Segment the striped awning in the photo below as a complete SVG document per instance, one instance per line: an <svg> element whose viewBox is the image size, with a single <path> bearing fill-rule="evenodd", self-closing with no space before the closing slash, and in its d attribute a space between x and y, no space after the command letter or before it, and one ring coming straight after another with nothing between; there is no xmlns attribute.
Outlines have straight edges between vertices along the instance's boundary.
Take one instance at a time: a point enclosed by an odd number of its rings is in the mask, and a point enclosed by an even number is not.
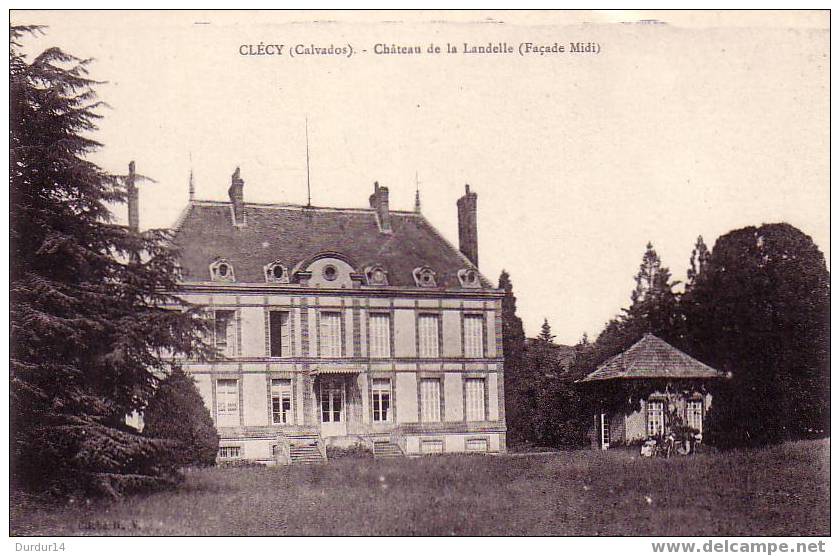
<svg viewBox="0 0 840 556"><path fill-rule="evenodd" d="M361 371L361 369L355 368L331 367L324 367L310 370L309 374L310 376L327 375L342 375L359 374Z"/></svg>

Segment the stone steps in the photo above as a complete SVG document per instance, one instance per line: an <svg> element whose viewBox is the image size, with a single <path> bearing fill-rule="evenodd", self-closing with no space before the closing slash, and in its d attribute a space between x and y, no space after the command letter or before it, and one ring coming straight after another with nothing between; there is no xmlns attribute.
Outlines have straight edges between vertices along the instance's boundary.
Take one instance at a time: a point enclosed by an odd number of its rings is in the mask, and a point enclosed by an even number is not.
<svg viewBox="0 0 840 556"><path fill-rule="evenodd" d="M391 458L404 457L404 454L398 444L388 441L377 441L373 443L374 458Z"/></svg>

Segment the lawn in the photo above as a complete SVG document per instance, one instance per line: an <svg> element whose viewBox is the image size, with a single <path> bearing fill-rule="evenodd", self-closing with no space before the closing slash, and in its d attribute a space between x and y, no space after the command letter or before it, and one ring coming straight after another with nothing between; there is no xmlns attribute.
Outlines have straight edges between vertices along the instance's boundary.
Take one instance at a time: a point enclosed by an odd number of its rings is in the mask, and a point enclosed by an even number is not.
<svg viewBox="0 0 840 556"><path fill-rule="evenodd" d="M829 535L829 440L788 443L768 448L653 460L640 458L632 451L595 452L586 450L514 457L451 455L398 460L341 459L315 466L190 470L181 489L114 501L97 500L51 505L13 498L11 510L12 535L545 535Z"/></svg>

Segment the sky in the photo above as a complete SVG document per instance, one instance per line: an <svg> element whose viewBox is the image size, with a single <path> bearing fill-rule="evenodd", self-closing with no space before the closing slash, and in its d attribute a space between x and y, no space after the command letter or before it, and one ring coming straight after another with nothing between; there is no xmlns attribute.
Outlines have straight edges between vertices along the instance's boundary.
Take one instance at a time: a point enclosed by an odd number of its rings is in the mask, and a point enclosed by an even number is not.
<svg viewBox="0 0 840 556"><path fill-rule="evenodd" d="M458 241L456 203L467 182L478 195L479 267L494 283L503 268L510 272L527 335L536 335L546 317L559 343L575 343L585 331L593 338L629 302L634 276L649 240L677 280L684 280L693 243L700 234L711 248L719 236L739 227L786 221L810 235L829 260L829 41L827 13L605 12L334 13L314 12L15 12L12 23L47 24L46 35L26 40L26 51L34 54L52 45L93 61L89 68L100 98L109 105L94 137L105 146L90 158L108 170L123 173L133 159L139 172L156 180L140 186L141 228L172 226L187 202L189 173L193 170L198 199L226 200L231 173L240 166L246 201L307 203L305 121L308 117L312 204L319 206L366 207L375 180L390 189L391 209L412 210L418 177L424 215L455 245ZM446 54L446 45L510 45L514 54ZM293 46L353 48L353 55L287 55ZM566 52L520 56L517 49L524 43L565 46ZM242 56L242 46L284 44L281 56ZM376 55L376 44L422 47L421 55ZM570 42L596 43L599 53L569 53ZM442 54L426 54L429 44L440 46Z"/></svg>

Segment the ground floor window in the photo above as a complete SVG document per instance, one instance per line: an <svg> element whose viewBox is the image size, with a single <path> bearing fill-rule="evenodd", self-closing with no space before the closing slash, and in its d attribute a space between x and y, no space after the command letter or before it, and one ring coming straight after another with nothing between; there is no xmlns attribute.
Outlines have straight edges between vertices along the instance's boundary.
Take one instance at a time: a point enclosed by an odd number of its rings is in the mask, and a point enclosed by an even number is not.
<svg viewBox="0 0 840 556"><path fill-rule="evenodd" d="M466 415L467 421L485 421L485 379L481 378L467 378L465 381L465 395Z"/></svg>
<svg viewBox="0 0 840 556"><path fill-rule="evenodd" d="M703 400L689 400L686 405L686 422L688 426L702 433L703 421Z"/></svg>
<svg viewBox="0 0 840 556"><path fill-rule="evenodd" d="M610 423L609 414L605 413L601 413L600 416L601 447L603 449L609 448L611 440L610 432Z"/></svg>
<svg viewBox="0 0 840 556"><path fill-rule="evenodd" d="M219 459L235 459L241 457L241 447L237 446L223 446L219 448Z"/></svg>
<svg viewBox="0 0 840 556"><path fill-rule="evenodd" d="M293 422L292 403L292 388L290 379L271 379L271 394L272 424L289 424Z"/></svg>
<svg viewBox="0 0 840 556"><path fill-rule="evenodd" d="M438 379L420 379L420 397L421 421L426 422L436 422L441 420L441 381Z"/></svg>
<svg viewBox="0 0 840 556"><path fill-rule="evenodd" d="M374 422L387 422L391 420L391 383L390 379L374 379L372 385L372 393L373 397L372 404Z"/></svg>
<svg viewBox="0 0 840 556"><path fill-rule="evenodd" d="M659 400L649 400L647 403L647 428L648 436L656 436L664 434L664 422L663 401Z"/></svg>
<svg viewBox="0 0 840 556"><path fill-rule="evenodd" d="M343 381L339 379L333 380L325 380L321 384L320 392L321 394L321 415L323 423L338 422L343 422L343 412L344 390Z"/></svg>
<svg viewBox="0 0 840 556"><path fill-rule="evenodd" d="M218 426L239 426L239 385L237 379L218 379L216 385L216 413Z"/></svg>

